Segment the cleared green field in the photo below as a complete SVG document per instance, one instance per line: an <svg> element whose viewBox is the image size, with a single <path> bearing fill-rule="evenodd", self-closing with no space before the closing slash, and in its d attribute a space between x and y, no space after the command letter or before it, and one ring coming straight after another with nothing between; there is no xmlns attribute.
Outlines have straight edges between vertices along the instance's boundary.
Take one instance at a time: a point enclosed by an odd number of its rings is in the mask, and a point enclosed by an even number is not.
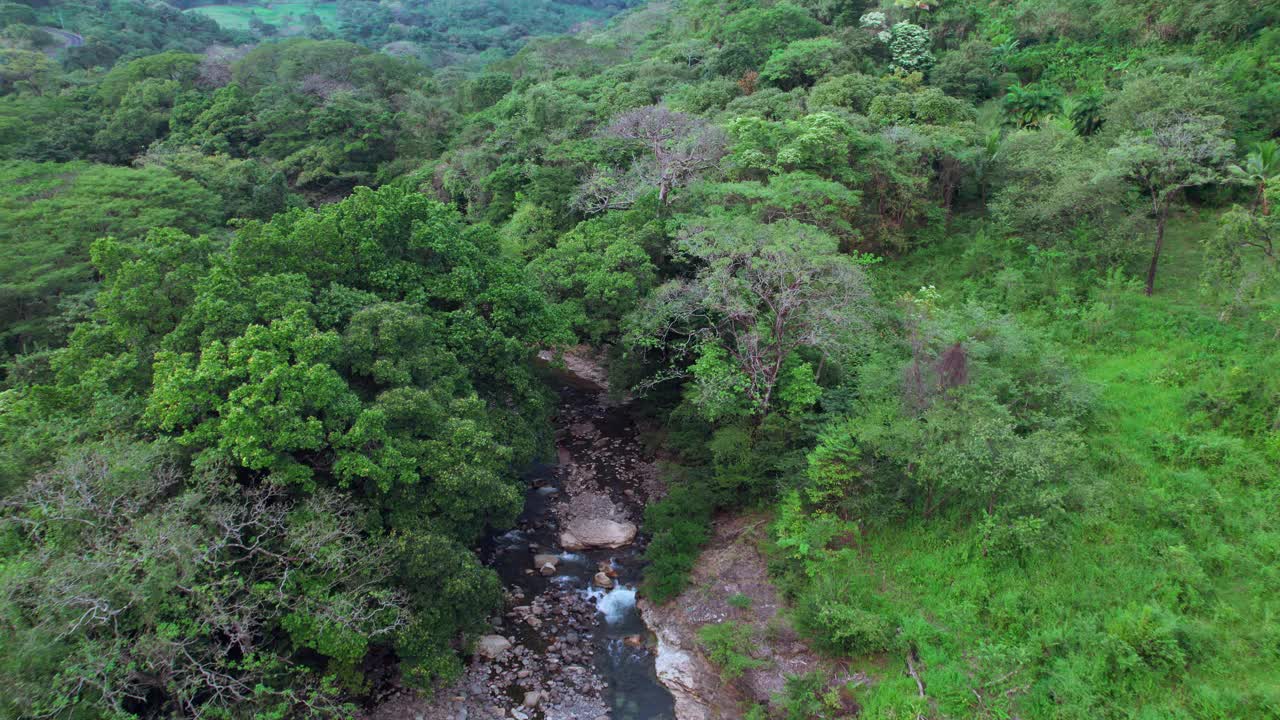
<svg viewBox="0 0 1280 720"><path fill-rule="evenodd" d="M186 12L202 14L211 18L224 28L235 30L248 29L251 17L256 16L266 23L283 29L293 25L301 25L301 16L314 12L329 29L337 29L336 2L265 2L258 4L232 4L210 5L193 8Z"/></svg>

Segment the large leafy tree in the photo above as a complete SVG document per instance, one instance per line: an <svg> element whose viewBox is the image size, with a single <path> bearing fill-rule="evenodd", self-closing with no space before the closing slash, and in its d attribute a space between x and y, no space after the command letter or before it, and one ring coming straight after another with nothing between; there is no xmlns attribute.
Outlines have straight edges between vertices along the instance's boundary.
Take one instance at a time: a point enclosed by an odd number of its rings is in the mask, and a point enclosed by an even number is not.
<svg viewBox="0 0 1280 720"><path fill-rule="evenodd" d="M558 239L554 246L530 263L529 269L553 299L557 301L580 337L594 343L601 343L615 335L623 317L633 309L656 283L656 269L641 241L646 236L662 241L663 222L652 219L644 210L638 209L625 213L615 213L584 222Z"/></svg>
<svg viewBox="0 0 1280 720"><path fill-rule="evenodd" d="M373 492L429 480L432 450L426 438L433 432L462 432L452 420L476 424L474 442L518 445L522 456L530 451L531 435L512 422L489 428L490 407L541 408L537 383L523 366L529 354L543 343L558 340L558 328L539 296L514 269L499 259L493 234L465 230L454 212L418 194L391 188L376 192L362 190L343 202L315 212L297 211L244 227L207 275L197 283L190 308L161 344L148 416L153 423L219 459L290 482L311 483L319 475ZM509 506L513 501L507 492L492 496ZM504 455L492 448L477 458Z"/></svg>
<svg viewBox="0 0 1280 720"><path fill-rule="evenodd" d="M585 210L594 212L629 207L646 191L656 191L660 203L665 206L671 202L673 191L688 184L697 177L715 167L726 152L724 131L695 116L671 110L665 106L655 105L629 111L617 117L604 131L605 136L631 142L643 148L643 153L632 165L625 175L612 171L599 172L588 179L580 190L578 204Z"/></svg>
<svg viewBox="0 0 1280 720"><path fill-rule="evenodd" d="M35 528L20 542L23 555L57 582L36 584L24 576L13 607L37 620L10 627L34 647L54 633L79 644L74 665L19 671L50 682L23 685L25 702L51 709L89 702L129 709L143 697L149 712L275 711L286 715L333 714L339 695L361 690L361 666L368 653L395 650L409 679L425 685L460 671L457 654L500 598L496 577L467 549L486 528L512 522L522 498L512 468L532 457L549 403L528 362L536 349L564 340L562 327L537 290L499 252L494 232L465 228L456 212L413 191L360 189L344 202L245 224L229 243L159 229L140 239L108 238L95 243L93 256L103 280L98 308L55 361L61 384L45 391L81 408L106 398L127 421L134 393L142 397L137 430L185 448L191 470L177 463L162 488L139 500L122 528L185 527L180 548L204 547L199 561L169 572L173 558L150 544L119 543L117 529L102 539L103 563L79 573L46 540L47 512L81 513L66 502L114 507L111 462L101 471L52 476L16 502L14 521ZM157 651L133 657L151 669L175 642L187 650L168 672L181 683L157 686L144 676L124 682L112 672L133 644ZM54 599L59 590L94 586L102 622L78 623ZM141 576L155 598L172 594L186 602L157 611L117 580ZM310 672L299 658L325 658L325 673Z"/></svg>
<svg viewBox="0 0 1280 720"><path fill-rule="evenodd" d="M790 220L765 225L744 217L708 217L688 220L679 242L681 258L695 269L692 278L674 280L654 290L648 301L630 319L629 340L640 348L661 349L677 363L677 375L690 376L694 403L709 420L735 416L766 417L782 399L797 399L814 389L814 368L797 354L805 349L820 359L846 345L867 320L871 302L863 271L853 258L839 253L837 240L815 228ZM793 395L778 391L788 385Z"/></svg>

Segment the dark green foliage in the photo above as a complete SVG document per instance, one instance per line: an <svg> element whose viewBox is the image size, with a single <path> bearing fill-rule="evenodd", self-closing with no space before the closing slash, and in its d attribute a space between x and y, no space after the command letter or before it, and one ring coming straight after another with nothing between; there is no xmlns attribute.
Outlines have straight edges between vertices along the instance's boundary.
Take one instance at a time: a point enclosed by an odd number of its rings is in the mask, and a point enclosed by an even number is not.
<svg viewBox="0 0 1280 720"><path fill-rule="evenodd" d="M52 25L84 36L83 45L71 45L65 49L62 61L69 69L109 68L120 59L168 51L198 52L212 44L232 44L235 36L222 30L211 20L202 16L182 12L170 4L151 4L129 0L105 0L101 2L68 2L60 0L37 4L45 25Z"/></svg>
<svg viewBox="0 0 1280 720"><path fill-rule="evenodd" d="M1102 96L1094 91L1071 99L1069 115L1073 126L1078 134L1085 136L1093 135L1100 130L1104 123L1104 119L1101 114L1102 108Z"/></svg>
<svg viewBox="0 0 1280 720"><path fill-rule="evenodd" d="M37 714L79 712L137 716L141 696L156 714L200 706L214 712L261 712L316 717L345 711L333 676L321 677L290 662L291 647L309 647L335 660L334 672L359 660L368 637L400 624L403 610L393 590L385 586L389 559L384 540L360 536L351 511L329 494L294 502L268 487L247 492L218 474L184 481L166 445L115 441L76 449L31 482L19 497L24 509L5 515L6 553L13 560L3 580L6 650L0 671L9 690L2 699L7 712ZM288 632L286 640L267 642L272 633Z"/></svg>
<svg viewBox="0 0 1280 720"><path fill-rule="evenodd" d="M1050 116L1058 112L1062 102L1060 92L1057 88L1037 84L1022 86L1010 86L1003 100L1003 107L1008 123L1020 128L1037 128Z"/></svg>
<svg viewBox="0 0 1280 720"><path fill-rule="evenodd" d="M599 345L617 334L622 318L638 304L655 284L656 270L645 247L660 248L665 238L662 223L651 219L644 208L630 213L620 213L584 222L558 239L555 244L530 263L529 270L539 280L550 296L560 302L560 308L581 339Z"/></svg>
<svg viewBox="0 0 1280 720"><path fill-rule="evenodd" d="M376 47L392 42L411 42L418 46L417 53L435 63L442 64L476 54L490 59L515 52L532 36L552 35L564 32L580 23L602 21L615 12L637 4L634 0L608 0L600 2L584 2L580 0L485 0L464 5L445 3L418 3L407 5L395 12L375 2L362 1L338 3L338 33L345 39Z"/></svg>
<svg viewBox="0 0 1280 720"><path fill-rule="evenodd" d="M146 400L138 427L175 439L129 445L150 460L70 454L67 468L26 483L6 518L22 541L15 551L26 576L9 578L10 630L24 638L6 671L23 692L11 700L29 708L98 707L124 712L140 693L155 713L170 708L328 714L362 687L365 656L392 646L400 655L406 679L425 687L460 672L456 649L501 597L496 578L466 549L487 526L511 523L521 502L511 469L532 456L547 404L527 359L534 349L562 339L562 330L540 297L498 253L493 233L464 228L454 212L418 193L364 190L321 211L297 211L242 226L228 245L170 230L99 240L92 256L103 281L93 319L78 326L69 349L57 355L57 383L31 398L7 398L22 413L24 401L95 416L94 395L114 404L135 392ZM56 594L83 585L101 599L101 622L77 622ZM155 668L172 642L189 648L161 685ZM73 553L79 542L103 554L104 563L75 566L70 555L50 554L56 536L58 553ZM71 659L60 666L30 654L51 641ZM78 516L102 513L118 525L81 531ZM325 658L323 674L293 664L299 652ZM148 563L152 573L135 589L124 582L138 572L131 563ZM127 674L122 654L129 646L142 672ZM117 468L142 486L117 490ZM32 437L17 446L40 458L41 445ZM225 678L229 689L209 695L213 676ZM18 426L5 425L6 439L19 440ZM111 541L86 539L84 532L105 532ZM272 549L263 562L254 547Z"/></svg>
<svg viewBox="0 0 1280 720"><path fill-rule="evenodd" d="M453 678L503 593L471 548L520 511L516 469L548 449L550 399L530 361L577 339L607 355L611 387L642 415L670 492L646 510L646 594L652 602L679 601L716 515L750 509L770 516L769 569L805 639L860 682L836 687L820 672L796 677L750 718L1263 718L1277 716L1275 468L1280 461L1276 229L1280 33L1275 2L1031 0L869 4L839 0L318 3L304 11L227 4L203 12L253 15L246 30L222 32L192 6L52 0L0 6L0 191L5 369L0 415L0 716L325 718L355 714L395 681L426 688ZM704 628L705 651L732 676L768 672L744 627L730 622ZM773 609L729 599L732 620ZM532 38L582 23L580 35Z"/></svg>
<svg viewBox="0 0 1280 720"><path fill-rule="evenodd" d="M670 488L667 497L646 509L645 527L653 536L646 551L646 557L650 562L646 569L644 592L656 602L665 602L675 597L687 586L688 576L703 546L709 538L708 525L718 503L714 491L699 479L693 478L676 483L671 482L677 478L669 477Z"/></svg>

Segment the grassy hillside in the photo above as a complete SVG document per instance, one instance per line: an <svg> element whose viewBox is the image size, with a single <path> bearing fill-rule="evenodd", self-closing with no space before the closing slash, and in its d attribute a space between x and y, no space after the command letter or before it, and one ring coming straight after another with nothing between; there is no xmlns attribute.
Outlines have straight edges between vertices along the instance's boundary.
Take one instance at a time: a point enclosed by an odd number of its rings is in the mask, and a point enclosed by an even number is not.
<svg viewBox="0 0 1280 720"><path fill-rule="evenodd" d="M1280 448L1276 434L1248 439L1226 428L1245 410L1231 393L1241 375L1264 373L1278 360L1275 345L1257 342L1264 329L1223 325L1199 292L1200 238L1212 230L1213 219L1189 218L1175 225L1165 271L1165 290L1150 299L1123 285L1098 291L1096 300L1108 309L1104 323L1045 317L1030 318L1059 333L1070 357L1098 397L1085 437L1089 496L1054 546L1012 563L984 555L979 529L967 522L910 521L859 534L851 547L820 555L795 582L798 594L829 591L829 584L812 578L844 578L862 585L863 606L896 619L902 629L898 652L865 656L856 665L876 678L876 685L858 693L871 717L909 717L916 711L953 717L1097 718L1274 717L1280 714L1280 663L1274 619L1280 610L1280 525L1276 471ZM959 278L942 260L917 269L920 281L934 282L947 298L959 299ZM926 697L905 672L905 653L913 653Z"/></svg>
<svg viewBox="0 0 1280 720"><path fill-rule="evenodd" d="M203 5L186 11L211 18L224 28L232 30L249 30L251 18L256 17L264 23L279 28L283 33L300 32L302 28L302 16L312 14L320 18L326 28L333 31L338 27L336 2L306 2L265 2L261 4L219 4Z"/></svg>

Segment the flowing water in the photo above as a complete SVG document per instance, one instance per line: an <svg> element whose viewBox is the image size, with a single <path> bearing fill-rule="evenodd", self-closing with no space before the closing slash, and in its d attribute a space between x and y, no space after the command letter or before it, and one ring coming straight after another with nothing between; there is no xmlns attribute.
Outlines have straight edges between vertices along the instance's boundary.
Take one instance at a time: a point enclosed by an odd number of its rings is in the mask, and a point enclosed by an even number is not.
<svg viewBox="0 0 1280 720"><path fill-rule="evenodd" d="M601 699L614 720L674 720L673 699L655 676L654 642L636 609L636 589L643 575L643 539L618 549L595 549L567 552L559 544L559 529L565 517L567 501L581 493L607 496L617 511L639 526L645 501L655 490L652 473L632 419L625 406L608 405L598 390L567 381L559 388L560 401L556 420L559 462L534 466L525 475L528 486L525 509L515 529L496 539L485 558L498 573L508 589L525 604L544 598L576 595L595 604L598 623L589 631L595 672L605 682ZM521 643L535 651L545 651L546 641L526 626L512 629ZM544 576L531 566L534 553L558 555L555 574ZM602 570L613 576L613 588L597 587L592 579ZM543 716L538 712L531 712L531 720Z"/></svg>

